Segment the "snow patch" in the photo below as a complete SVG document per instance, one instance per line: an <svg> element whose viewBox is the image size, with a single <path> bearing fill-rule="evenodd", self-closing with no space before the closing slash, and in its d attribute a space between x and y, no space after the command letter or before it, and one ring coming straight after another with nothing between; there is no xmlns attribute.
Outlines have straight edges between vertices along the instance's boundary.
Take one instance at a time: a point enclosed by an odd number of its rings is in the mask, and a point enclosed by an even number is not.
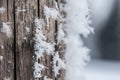
<svg viewBox="0 0 120 80"><path fill-rule="evenodd" d="M58 9L58 3L54 0L53 0L54 6L58 11L59 7Z"/></svg>
<svg viewBox="0 0 120 80"><path fill-rule="evenodd" d="M30 28L29 27L25 27L26 33L29 33L30 32Z"/></svg>
<svg viewBox="0 0 120 80"><path fill-rule="evenodd" d="M42 31L42 28L44 24L43 20L41 19L36 18L34 22L35 22L36 29L36 33L34 39L35 43L34 48L36 57L36 61L34 65L34 70L35 68L34 73L35 73L34 76L36 78L41 78L42 77L41 72L43 68L38 68L43 64L38 63L38 58L39 60L42 56L43 58L43 56L45 53L49 55L52 55L54 52L54 43L49 43L45 40L47 40Z"/></svg>
<svg viewBox="0 0 120 80"><path fill-rule="evenodd" d="M48 8L45 4L44 9L44 14L45 16L48 29L49 29L49 19L52 18L55 20L59 19L60 17L60 15L58 11L56 10L58 9L52 8Z"/></svg>
<svg viewBox="0 0 120 80"><path fill-rule="evenodd" d="M63 39L64 41L65 36L65 32L63 30L63 24L61 24L58 26L57 39L57 44L59 44Z"/></svg>
<svg viewBox="0 0 120 80"><path fill-rule="evenodd" d="M35 78L39 78L43 76L44 75L41 75L42 70L46 68L41 64L37 62L35 62L34 65L34 76Z"/></svg>
<svg viewBox="0 0 120 80"><path fill-rule="evenodd" d="M6 9L4 7L0 7L0 13L4 13Z"/></svg>
<svg viewBox="0 0 120 80"><path fill-rule="evenodd" d="M65 69L65 63L59 56L58 52L57 51L54 55L53 60L53 70L55 74L55 76L56 78L58 74L59 76L59 72L61 69Z"/></svg>
<svg viewBox="0 0 120 80"><path fill-rule="evenodd" d="M43 23L42 19L35 19L36 31L35 38L34 36L35 43L34 50L35 48L35 53L37 57L37 59L42 57L45 52L49 55L52 54L53 54L54 50L54 43L50 43L46 42L46 37L44 36L42 31Z"/></svg>
<svg viewBox="0 0 120 80"><path fill-rule="evenodd" d="M9 39L12 35L11 29L9 25L11 23L7 22L8 23L4 22L2 24L1 32L5 33L8 38L9 36Z"/></svg>

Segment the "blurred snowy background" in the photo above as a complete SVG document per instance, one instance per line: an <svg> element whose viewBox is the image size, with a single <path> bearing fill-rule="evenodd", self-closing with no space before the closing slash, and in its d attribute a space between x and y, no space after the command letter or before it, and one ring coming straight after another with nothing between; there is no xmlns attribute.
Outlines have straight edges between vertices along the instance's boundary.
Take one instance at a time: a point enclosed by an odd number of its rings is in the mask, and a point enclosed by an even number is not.
<svg viewBox="0 0 120 80"><path fill-rule="evenodd" d="M85 73L86 80L120 80L120 0L92 0L92 2L90 2L91 10L93 25L92 25L95 29L95 33L94 35L90 35L86 41L86 45L91 49L91 56L92 60L91 61L88 65L86 70Z"/></svg>

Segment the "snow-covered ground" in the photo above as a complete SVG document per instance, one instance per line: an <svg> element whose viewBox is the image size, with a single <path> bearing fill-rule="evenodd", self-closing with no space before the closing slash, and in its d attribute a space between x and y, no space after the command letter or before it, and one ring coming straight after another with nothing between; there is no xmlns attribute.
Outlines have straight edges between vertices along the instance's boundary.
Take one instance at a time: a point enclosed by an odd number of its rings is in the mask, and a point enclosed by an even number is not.
<svg viewBox="0 0 120 80"><path fill-rule="evenodd" d="M85 80L120 80L120 61L116 62L114 61L110 61L96 60L92 60L88 65L86 68L85 73Z"/></svg>

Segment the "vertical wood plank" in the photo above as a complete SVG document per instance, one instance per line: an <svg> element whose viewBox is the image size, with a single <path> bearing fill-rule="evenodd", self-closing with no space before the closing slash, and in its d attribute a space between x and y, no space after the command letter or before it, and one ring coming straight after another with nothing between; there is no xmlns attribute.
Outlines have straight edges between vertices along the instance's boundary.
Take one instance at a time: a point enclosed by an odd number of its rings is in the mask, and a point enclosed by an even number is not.
<svg viewBox="0 0 120 80"><path fill-rule="evenodd" d="M17 60L16 64L17 78L17 80L34 80L33 73L33 57L34 51L33 53L34 48L33 45L34 29L35 26L34 23L35 18L38 17L38 5L37 0L15 0L16 14L15 19L17 20L15 21L16 27L16 62Z"/></svg>
<svg viewBox="0 0 120 80"><path fill-rule="evenodd" d="M14 80L14 21L13 6L13 0L0 0L0 80Z"/></svg>
<svg viewBox="0 0 120 80"><path fill-rule="evenodd" d="M44 6L46 6L50 8L53 8L53 1L51 0L39 0L39 9L40 17L39 15L40 19L43 19L45 23L45 25L43 29L44 36L46 36L48 44L49 43L55 43L55 20L51 18L50 17L49 22L48 26L49 24L49 29L47 28L47 24L44 13ZM42 75L45 75L41 78L40 79L40 80L44 80L44 77L47 76L47 78L52 79L50 80L55 80L54 74L52 70L53 70L53 66L52 62L53 60L53 56L51 55L44 54L44 55L41 59L40 63L47 67L47 69L45 69L42 71Z"/></svg>
<svg viewBox="0 0 120 80"><path fill-rule="evenodd" d="M55 6L55 5L54 1L56 1L58 7L60 7L61 3L65 2L63 0L39 0L39 7L40 19L43 19L46 23L45 27L43 30L44 33L47 38L47 42L50 43L55 43L55 53L58 52L61 59L64 60L64 55L65 45L63 41L59 44L56 43L58 42L57 39L58 34L57 36L58 28L60 23L59 20L56 20L52 18L49 19L49 29L46 28L47 26L47 24L44 13L44 6L48 6L46 7L56 9ZM40 63L47 67L49 69L46 69L42 71L42 75L45 75L42 77L47 76L49 79L54 80L64 80L65 71L63 70L64 69L60 70L60 76L59 74L56 78L55 76L55 73L53 71L53 59L54 55L47 55L45 54L43 58L42 57ZM63 16L64 15L62 11L61 12L59 8L58 12L61 13L59 14ZM44 80L45 79L41 78L40 80Z"/></svg>
<svg viewBox="0 0 120 80"><path fill-rule="evenodd" d="M57 0L59 9L60 10L60 14L62 17L62 20L58 21L57 24L58 24L57 29L57 33L59 30L59 28L62 23L62 29L65 35L64 38L66 36L65 29L64 31L65 27L64 25L65 21L63 19L65 19L66 15L64 11L65 10L60 9L63 8L64 8L65 4L65 0ZM65 40L61 40L61 42L57 44L57 49L59 53L60 57L64 62L65 60L65 53L66 45L64 41ZM65 69L61 69L60 71L60 75L58 76L58 80L64 80L65 76ZM58 36L58 35L57 34L57 36ZM58 41L57 40L57 42L58 42Z"/></svg>

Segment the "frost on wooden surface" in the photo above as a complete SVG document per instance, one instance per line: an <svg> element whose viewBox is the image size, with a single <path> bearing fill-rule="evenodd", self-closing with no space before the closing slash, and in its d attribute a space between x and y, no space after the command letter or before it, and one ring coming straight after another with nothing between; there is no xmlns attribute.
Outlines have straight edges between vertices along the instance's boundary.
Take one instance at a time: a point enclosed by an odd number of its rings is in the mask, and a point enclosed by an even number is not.
<svg viewBox="0 0 120 80"><path fill-rule="evenodd" d="M52 18L55 20L59 19L60 15L58 11L56 11L58 10L54 8L50 8L45 5L44 8L44 13L47 25L47 26L49 30L49 19Z"/></svg>
<svg viewBox="0 0 120 80"><path fill-rule="evenodd" d="M0 7L0 13L4 13L6 9L4 7Z"/></svg>
<svg viewBox="0 0 120 80"><path fill-rule="evenodd" d="M65 63L59 56L58 52L57 51L54 55L53 60L53 72L55 73L55 77L57 77L59 75L59 71L62 69L65 69Z"/></svg>
<svg viewBox="0 0 120 80"><path fill-rule="evenodd" d="M53 0L54 6L56 10L60 9L58 7L58 3L54 0ZM59 4L60 4L60 3L59 2Z"/></svg>
<svg viewBox="0 0 120 80"><path fill-rule="evenodd" d="M64 27L63 23L64 25L64 17L62 13L60 13L64 10L62 9L59 7L58 7L58 4L55 0L54 2L56 11L57 9L59 13L59 16L57 20L58 24L57 23L58 27L57 25L57 31L56 36L57 34L56 39L57 40L56 45L59 47L61 47L59 46L64 47L63 45L64 43L64 39L66 34L65 35ZM65 61L62 59L60 57L61 54L63 55L65 54L61 53L62 51L64 52L64 49L61 50L63 51L60 50L56 51L53 56L53 68L54 76L56 77L60 75L60 74L64 74L59 72L61 71L59 70L64 70L65 68ZM59 3L59 6L60 6L61 3ZM63 58L65 57L61 57Z"/></svg>
<svg viewBox="0 0 120 80"><path fill-rule="evenodd" d="M30 32L30 28L29 27L25 27L26 33L29 33Z"/></svg>
<svg viewBox="0 0 120 80"><path fill-rule="evenodd" d="M35 43L35 47L34 45L35 52L37 59L42 57L45 52L48 54L52 54L54 51L54 45L55 44L46 42L46 37L44 36L42 31L43 23L42 19L35 19L36 31L35 38L34 36Z"/></svg>
<svg viewBox="0 0 120 80"><path fill-rule="evenodd" d="M42 64L38 63L38 59L39 59L44 56L44 52L45 53L49 55L52 55L54 52L54 44L53 43L49 43L46 41L46 37L44 35L42 31L42 26L43 28L44 23L42 19L38 19L36 18L34 22L35 22L36 30L35 36L34 39L35 43L34 47L36 59L36 61L34 65L34 77L37 78L41 78L42 77L41 72L44 68L43 68Z"/></svg>
<svg viewBox="0 0 120 80"><path fill-rule="evenodd" d="M35 62L34 65L34 76L35 78L39 78L42 77L41 73L44 68L45 70L45 67L41 64L37 62Z"/></svg>
<svg viewBox="0 0 120 80"><path fill-rule="evenodd" d="M65 33L63 29L63 27L64 29L63 24L59 24L58 26L57 39L57 44L58 44L62 41L64 41L65 35Z"/></svg>
<svg viewBox="0 0 120 80"><path fill-rule="evenodd" d="M52 70L54 74L55 77L59 76L60 72L60 70L65 69L65 62L61 59L59 55L60 55L59 51L56 51L55 49L55 45L57 46L64 40L65 34L63 28L63 22L64 22L60 13L60 8L59 10L58 3L54 0L53 1L54 7L49 7L45 5L44 6L44 10L43 8L44 12L45 21L44 23L43 19L38 19L36 18L34 22L35 22L35 24L36 28L35 33L36 31L34 39L35 43L34 47L36 59L36 63L41 65L43 64L38 63L38 59L41 59L41 57L44 57L44 54L51 55L53 56L53 62L52 60L53 65L52 66L53 70ZM45 36L42 31L44 26L46 26L48 30L50 26L49 27L50 23L50 19L56 20L58 23L56 27L58 27L58 30L56 34L55 32L56 36L56 39L57 41L53 43L49 43L47 42L47 38ZM39 66L34 64L34 76L35 78L39 78L44 77L44 79L45 80L53 80L51 79L50 79L46 76L45 75L43 76L41 73L41 72L44 68L39 67ZM45 67L44 64L43 66Z"/></svg>
<svg viewBox="0 0 120 80"><path fill-rule="evenodd" d="M87 38L89 34L94 32L93 28L88 25L91 24L90 15L88 7L87 0L66 0L65 10L67 14L66 21L65 27L66 25L66 30L67 36L65 41L66 43L66 47L67 47L65 56L66 62L66 75L65 80L82 80L83 78L83 71L87 61L89 61L90 57L89 59L89 54L90 50L87 47L86 48L82 39L83 37L86 38Z"/></svg>
<svg viewBox="0 0 120 80"><path fill-rule="evenodd" d="M3 22L2 24L1 33L2 31L5 35L6 33L6 36L10 38L12 34L11 29L12 28L8 25L11 23L7 22Z"/></svg>

